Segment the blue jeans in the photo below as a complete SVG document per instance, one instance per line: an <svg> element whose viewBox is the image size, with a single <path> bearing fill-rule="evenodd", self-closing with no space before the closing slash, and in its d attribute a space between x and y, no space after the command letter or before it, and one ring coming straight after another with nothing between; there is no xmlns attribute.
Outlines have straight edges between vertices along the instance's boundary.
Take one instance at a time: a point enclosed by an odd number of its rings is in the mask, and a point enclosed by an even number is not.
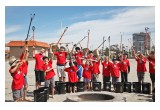
<svg viewBox="0 0 160 110"><path fill-rule="evenodd" d="M77 73L78 79L81 79L82 77L82 66L80 65L78 65L78 69Z"/></svg>

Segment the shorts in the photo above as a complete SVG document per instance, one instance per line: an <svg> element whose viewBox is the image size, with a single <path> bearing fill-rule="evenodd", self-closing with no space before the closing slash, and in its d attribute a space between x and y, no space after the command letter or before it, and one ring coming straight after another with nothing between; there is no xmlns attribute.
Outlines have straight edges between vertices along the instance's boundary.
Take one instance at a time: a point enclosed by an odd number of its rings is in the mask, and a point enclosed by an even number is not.
<svg viewBox="0 0 160 110"><path fill-rule="evenodd" d="M103 84L106 82L110 82L110 76L103 76Z"/></svg>
<svg viewBox="0 0 160 110"><path fill-rule="evenodd" d="M119 77L112 77L112 84L116 84L114 83L119 82Z"/></svg>
<svg viewBox="0 0 160 110"><path fill-rule="evenodd" d="M83 78L83 80L86 84L87 83L91 82L91 79Z"/></svg>
<svg viewBox="0 0 160 110"><path fill-rule="evenodd" d="M69 82L70 87L75 87L76 85L76 83Z"/></svg>
<svg viewBox="0 0 160 110"><path fill-rule="evenodd" d="M24 78L24 86L28 85L27 76L25 73Z"/></svg>
<svg viewBox="0 0 160 110"><path fill-rule="evenodd" d="M99 76L99 74L97 72L96 74L92 74L92 82L98 82Z"/></svg>
<svg viewBox="0 0 160 110"><path fill-rule="evenodd" d="M18 99L23 97L23 87L19 90L12 90L13 96L13 100L16 101Z"/></svg>
<svg viewBox="0 0 160 110"><path fill-rule="evenodd" d="M143 72L137 72L138 82L139 80L139 82L144 80L144 77L145 73Z"/></svg>
<svg viewBox="0 0 160 110"><path fill-rule="evenodd" d="M153 84L154 82L155 84L155 74L151 73L150 74L150 78Z"/></svg>
<svg viewBox="0 0 160 110"><path fill-rule="evenodd" d="M64 66L61 66L57 65L57 71L58 77L64 77L65 78L66 77L66 73L64 71Z"/></svg>
<svg viewBox="0 0 160 110"><path fill-rule="evenodd" d="M44 82L45 81L44 76L44 72L39 70L35 70L35 74L36 82Z"/></svg>
<svg viewBox="0 0 160 110"><path fill-rule="evenodd" d="M82 78L82 66L80 65L78 65L78 68L77 75L79 79Z"/></svg>
<svg viewBox="0 0 160 110"><path fill-rule="evenodd" d="M50 85L53 89L55 85L54 81L54 77L50 78L52 79L46 80L45 81L45 87L50 87Z"/></svg>

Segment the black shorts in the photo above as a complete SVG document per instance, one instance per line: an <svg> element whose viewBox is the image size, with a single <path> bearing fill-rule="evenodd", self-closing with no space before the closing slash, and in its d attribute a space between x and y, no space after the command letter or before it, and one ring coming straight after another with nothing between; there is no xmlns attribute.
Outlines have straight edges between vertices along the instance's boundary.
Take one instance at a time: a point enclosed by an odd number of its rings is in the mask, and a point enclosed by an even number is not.
<svg viewBox="0 0 160 110"><path fill-rule="evenodd" d="M35 74L36 82L44 82L45 81L44 76L44 72L39 70L35 70Z"/></svg>
<svg viewBox="0 0 160 110"><path fill-rule="evenodd" d="M70 87L73 87L77 84L75 83L70 82L69 85L70 83Z"/></svg>
<svg viewBox="0 0 160 110"><path fill-rule="evenodd" d="M155 84L155 74L150 73L150 78L153 84L154 82Z"/></svg>

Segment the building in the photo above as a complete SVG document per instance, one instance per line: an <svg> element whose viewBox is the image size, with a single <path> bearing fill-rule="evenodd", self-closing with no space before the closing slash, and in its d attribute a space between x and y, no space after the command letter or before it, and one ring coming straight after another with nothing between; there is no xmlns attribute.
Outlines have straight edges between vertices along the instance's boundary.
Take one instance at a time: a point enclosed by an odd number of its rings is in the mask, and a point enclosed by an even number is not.
<svg viewBox="0 0 160 110"><path fill-rule="evenodd" d="M20 58L20 56L24 50L25 41L11 41L5 45L7 46L5 47L9 47L10 54L8 55L11 56L15 56L16 58ZM33 45L35 48L35 53L39 53L42 47L43 48L46 50L44 54L46 56L48 56L48 48L50 47L48 43L41 42L37 41L35 41L31 40L33 41L28 41L28 46L29 54L29 58L33 58Z"/></svg>
<svg viewBox="0 0 160 110"><path fill-rule="evenodd" d="M141 32L139 33L134 33L133 36L133 48L134 48L136 52L140 52L144 54L145 54L145 46L147 40L148 42L148 48L149 52L151 48L150 36L148 33L146 38L146 33Z"/></svg>

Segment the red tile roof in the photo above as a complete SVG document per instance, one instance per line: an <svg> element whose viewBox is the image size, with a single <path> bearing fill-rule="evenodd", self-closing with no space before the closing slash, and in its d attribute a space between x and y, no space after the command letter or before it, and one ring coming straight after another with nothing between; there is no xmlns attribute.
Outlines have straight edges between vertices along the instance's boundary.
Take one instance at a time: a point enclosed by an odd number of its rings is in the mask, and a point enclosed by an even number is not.
<svg viewBox="0 0 160 110"><path fill-rule="evenodd" d="M31 40L33 41L28 41L28 46L33 46L44 47L49 48L50 47L48 43L41 42L37 41L35 41ZM24 46L25 44L25 42L23 41L11 41L5 45L8 47L15 47Z"/></svg>

